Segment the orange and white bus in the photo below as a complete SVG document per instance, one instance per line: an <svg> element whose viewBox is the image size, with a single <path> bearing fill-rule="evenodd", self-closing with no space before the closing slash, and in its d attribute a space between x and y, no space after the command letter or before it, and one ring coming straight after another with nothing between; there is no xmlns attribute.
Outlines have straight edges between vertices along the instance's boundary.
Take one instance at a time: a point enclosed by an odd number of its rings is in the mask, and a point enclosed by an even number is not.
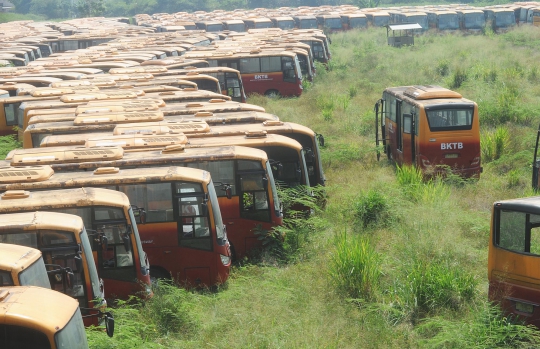
<svg viewBox="0 0 540 349"><path fill-rule="evenodd" d="M146 220L142 219L139 224L131 227L138 230L145 250L151 263L150 272L153 278L172 278L181 283L193 286L212 286L225 282L228 278L231 261L227 238L223 226L216 193L209 173L202 170L178 167L143 168L135 169L101 168L91 172L54 173L49 166L0 168L0 172L13 174L12 178L25 175L29 171L36 174L37 179L24 182L9 182L0 178L0 191L11 190L30 190L57 189L49 192L50 197L61 188L84 188L79 190L93 193L100 188L111 189L125 193L131 203L137 205L137 209L146 209ZM141 265L147 266L140 255ZM96 222L96 230L100 229L100 225ZM99 187L95 189L87 187Z"/></svg>
<svg viewBox="0 0 540 349"><path fill-rule="evenodd" d="M177 145L185 144L187 138L180 134L170 134L156 137L142 137L143 143L136 144L136 137L118 137L126 143L126 149L137 149L137 151L127 152L119 159L104 157L87 160L82 159L77 162L65 162L61 154L74 150L73 148L59 147L41 148L25 150L21 149L13 151L8 156L11 160L11 166L42 164L49 164L56 172L73 171L87 171L102 167L136 168L161 167L173 165L197 168L209 171L213 179L224 224L227 228L227 235L234 258L242 258L261 247L261 242L253 232L258 225L267 230L282 223L281 207L267 154L261 150L244 147L228 146L201 148L185 148ZM99 152L104 147L91 147L93 152ZM94 143L107 142L109 140L90 140ZM153 219L147 211L147 220ZM57 154L53 157L45 158L49 154ZM164 145L171 145L171 147L163 149ZM89 148L81 147L76 149L85 150Z"/></svg>
<svg viewBox="0 0 540 349"><path fill-rule="evenodd" d="M51 285L42 255L41 251L31 247L19 245L0 243L0 287L11 286L37 286L51 289ZM67 273L59 276L64 277Z"/></svg>
<svg viewBox="0 0 540 349"><path fill-rule="evenodd" d="M540 328L540 271L537 267L540 257L540 197L536 196L495 202L493 206L488 256L489 300L499 302L504 311L515 316L528 323Z"/></svg>
<svg viewBox="0 0 540 349"><path fill-rule="evenodd" d="M174 76L180 74L186 74L191 72L195 72L212 76L218 79L221 85L221 89L222 93L232 98L233 101L242 102L246 103L246 98L242 82L242 79L239 71L235 69L227 67L205 67L201 68L193 67L187 67L180 69L170 69L163 73L159 73L155 74L156 77L161 76ZM156 61L150 61L140 64L144 67L152 66Z"/></svg>
<svg viewBox="0 0 540 349"><path fill-rule="evenodd" d="M95 256L94 260L100 277L104 280L106 287L105 297L109 299L114 298L128 299L132 294L144 297L151 294L148 259L142 248L140 237L137 229L135 215L139 216L140 210L131 206L127 197L121 193L102 189L89 188L85 190L75 190L32 194L32 200L28 199L16 201L20 206L17 212L36 210L47 211L42 213L34 219L43 221L54 218L48 211L51 211L77 215L82 218L86 228L90 231L92 250ZM66 150L61 158L69 162L70 152ZM50 193L50 200L43 199L43 195ZM111 149L104 149L102 153L111 152ZM41 197L43 201L38 201L36 197ZM71 152L72 156L78 152ZM56 200L54 204L49 203ZM48 155L43 155L46 159ZM50 224L46 222L42 224Z"/></svg>
<svg viewBox="0 0 540 349"><path fill-rule="evenodd" d="M220 66L229 67L240 71L244 88L247 94L256 93L263 95L300 96L302 92L302 74L298 56L293 52L284 50L279 52L274 51L266 52L263 50L255 50L246 53L242 52L238 53L232 52L210 51L192 51L186 52L185 57L192 58L206 59L210 66Z"/></svg>
<svg viewBox="0 0 540 349"><path fill-rule="evenodd" d="M463 97L458 93L439 86L404 86L387 88L383 93L382 98L375 104L376 122L376 144L381 143L388 158L395 162L398 166L411 165L420 168L425 175L443 174L448 170L465 177L479 177L482 170L480 162L480 138L478 108L476 103Z"/></svg>
<svg viewBox="0 0 540 349"><path fill-rule="evenodd" d="M80 349L89 349L81 314L77 301L61 293L46 288L31 286L18 286L16 287L0 287L0 348L36 348L59 349L65 348Z"/></svg>
<svg viewBox="0 0 540 349"><path fill-rule="evenodd" d="M83 310L83 314L90 314L85 308L105 308L107 303L104 299L103 282L98 276L88 236L80 217L54 212L34 212L32 207L28 206L29 201L39 202L44 200L43 196L29 198L30 192L12 191L6 191L0 197L0 216L4 222L0 226L0 243L21 245L39 249L43 254L45 262L52 274L50 278L50 287L76 299ZM98 318L90 317L85 322L86 326L98 324ZM63 269L71 270L71 273L63 273Z"/></svg>

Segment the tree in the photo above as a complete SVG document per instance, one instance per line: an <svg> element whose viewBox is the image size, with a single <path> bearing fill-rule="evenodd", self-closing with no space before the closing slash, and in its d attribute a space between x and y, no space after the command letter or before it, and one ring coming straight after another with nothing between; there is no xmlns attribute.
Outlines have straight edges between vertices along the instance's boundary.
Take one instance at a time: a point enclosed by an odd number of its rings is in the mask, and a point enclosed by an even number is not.
<svg viewBox="0 0 540 349"><path fill-rule="evenodd" d="M79 0L76 7L79 17L92 17L101 16L105 13L105 8L103 0Z"/></svg>
<svg viewBox="0 0 540 349"><path fill-rule="evenodd" d="M17 13L19 13L26 14L30 12L30 8L32 4L32 0L12 0L9 2L11 2L15 5L15 9Z"/></svg>

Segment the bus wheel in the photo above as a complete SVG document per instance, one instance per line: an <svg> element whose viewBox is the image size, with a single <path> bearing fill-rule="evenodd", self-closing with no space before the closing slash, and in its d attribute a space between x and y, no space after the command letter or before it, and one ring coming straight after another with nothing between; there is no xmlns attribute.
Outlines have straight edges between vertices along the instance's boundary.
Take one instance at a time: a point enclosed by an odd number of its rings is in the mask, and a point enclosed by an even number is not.
<svg viewBox="0 0 540 349"><path fill-rule="evenodd" d="M269 97L270 98L275 98L280 96L279 92L277 90L271 89L273 90L269 90L265 92L265 96Z"/></svg>
<svg viewBox="0 0 540 349"><path fill-rule="evenodd" d="M169 280L172 278L171 277L170 273L163 269L159 268L151 268L150 273L151 284L155 284L158 280Z"/></svg>
<svg viewBox="0 0 540 349"><path fill-rule="evenodd" d="M231 259L233 262L236 261L236 255L234 245L229 241L231 256Z"/></svg>

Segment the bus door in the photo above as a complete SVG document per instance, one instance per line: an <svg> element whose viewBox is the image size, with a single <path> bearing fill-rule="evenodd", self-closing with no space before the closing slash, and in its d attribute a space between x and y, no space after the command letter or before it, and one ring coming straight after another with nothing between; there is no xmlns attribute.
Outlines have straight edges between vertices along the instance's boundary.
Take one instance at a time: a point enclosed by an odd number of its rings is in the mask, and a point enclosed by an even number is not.
<svg viewBox="0 0 540 349"><path fill-rule="evenodd" d="M414 124L415 126L414 114L410 113L402 113L402 145L403 163L411 164L416 165L415 144L415 139Z"/></svg>
<svg viewBox="0 0 540 349"><path fill-rule="evenodd" d="M240 211L240 222L244 221L253 228L253 221L259 222L262 229L271 229L270 205L268 193L268 179L259 163L248 161L239 160L238 164L237 181L239 185ZM261 241L258 240L258 236L251 232L250 234L244 235L240 242L240 247L238 243L233 247L235 248L236 258L242 258L246 253L246 251L252 251L256 248L262 247ZM241 230L245 232L246 228Z"/></svg>
<svg viewBox="0 0 540 349"><path fill-rule="evenodd" d="M537 132L536 143L533 160L532 169L533 167L532 180L532 185L533 189L538 190L540 186L540 181L539 183L540 175L540 162L538 158L538 151L540 139L540 125L539 128Z"/></svg>
<svg viewBox="0 0 540 349"><path fill-rule="evenodd" d="M395 107L396 123L395 135L396 139L396 147L394 152L393 157L397 164L401 166L403 163L404 158L403 155L403 133L402 124L403 118L401 110L402 100L396 99Z"/></svg>
<svg viewBox="0 0 540 349"><path fill-rule="evenodd" d="M229 96L234 101L245 103L246 101L246 97L244 93L244 90L242 86L242 82L236 73L229 73L225 72L224 80L223 82L224 86L222 90L224 94Z"/></svg>
<svg viewBox="0 0 540 349"><path fill-rule="evenodd" d="M181 264L183 267L181 274L174 277L181 282L185 280L195 280L195 286L201 284L212 285L210 277L211 273L210 266L202 266L200 262L202 260L212 261L213 253L213 245L210 221L209 222L208 197L203 191L201 184L196 183L176 182L173 203L178 236L179 246L183 248L181 252ZM192 256L191 251L196 251ZM208 251L207 256L203 251Z"/></svg>

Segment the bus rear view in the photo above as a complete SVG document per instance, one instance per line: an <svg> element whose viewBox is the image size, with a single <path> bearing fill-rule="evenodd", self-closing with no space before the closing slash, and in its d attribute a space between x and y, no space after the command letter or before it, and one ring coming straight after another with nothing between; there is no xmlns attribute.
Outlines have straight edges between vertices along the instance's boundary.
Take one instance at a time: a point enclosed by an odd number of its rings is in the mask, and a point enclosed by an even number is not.
<svg viewBox="0 0 540 349"><path fill-rule="evenodd" d="M383 92L383 96L375 106L377 121L380 125L382 135L376 134L377 144L381 139L385 154L399 165L413 165L421 169L426 176L444 174L449 171L464 177L479 177L481 172L480 159L480 142L478 112L478 107L475 102L465 99L459 93L437 86L406 86L389 88Z"/></svg>

